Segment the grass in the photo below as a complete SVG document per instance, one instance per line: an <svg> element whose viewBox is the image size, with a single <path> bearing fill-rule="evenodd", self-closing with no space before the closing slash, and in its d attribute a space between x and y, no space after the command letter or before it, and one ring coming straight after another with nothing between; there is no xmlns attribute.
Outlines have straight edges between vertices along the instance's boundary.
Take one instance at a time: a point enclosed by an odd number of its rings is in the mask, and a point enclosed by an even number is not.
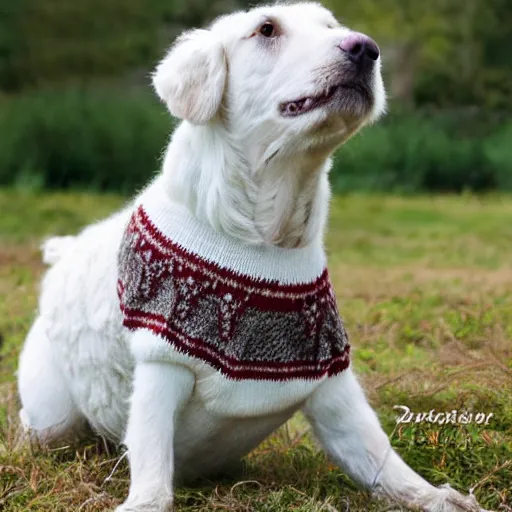
<svg viewBox="0 0 512 512"><path fill-rule="evenodd" d="M341 310L355 348L353 361L394 447L413 468L435 484L448 483L466 493L471 487L483 507L498 511L512 512L512 262L512 201L507 196L404 197L352 195L334 198L327 243L331 273ZM121 206L123 199L116 196L78 194L30 194L8 190L0 191L0 474L0 509L6 511L106 511L122 501L128 489L128 472L125 460L114 470L120 453L101 442L78 448L52 451L19 444L14 376L18 353L36 309L38 284L43 270L38 249L41 239L50 234L67 234ZM246 458L244 472L241 477L176 489L176 509L184 512L216 510L282 512L385 511L389 506L369 500L368 494L360 490L318 450L303 418L299 414ZM413 423L396 427L394 405L402 404L417 412L463 410L495 414L488 425L445 426Z"/></svg>

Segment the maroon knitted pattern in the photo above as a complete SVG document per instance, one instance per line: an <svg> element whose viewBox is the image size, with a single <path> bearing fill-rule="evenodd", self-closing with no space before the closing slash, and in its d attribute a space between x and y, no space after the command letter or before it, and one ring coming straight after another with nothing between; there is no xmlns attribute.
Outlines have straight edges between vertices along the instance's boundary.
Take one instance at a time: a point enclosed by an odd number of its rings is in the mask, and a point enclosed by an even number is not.
<svg viewBox="0 0 512 512"><path fill-rule="evenodd" d="M131 330L145 328L158 335L180 352L201 360L231 379L250 379L282 381L297 378L316 379L337 374L349 366L349 347L347 335L337 309L335 297L326 269L317 279L309 283L288 285L236 273L189 252L162 234L153 224L141 205L134 213L128 226L120 249L118 290L124 325Z"/></svg>

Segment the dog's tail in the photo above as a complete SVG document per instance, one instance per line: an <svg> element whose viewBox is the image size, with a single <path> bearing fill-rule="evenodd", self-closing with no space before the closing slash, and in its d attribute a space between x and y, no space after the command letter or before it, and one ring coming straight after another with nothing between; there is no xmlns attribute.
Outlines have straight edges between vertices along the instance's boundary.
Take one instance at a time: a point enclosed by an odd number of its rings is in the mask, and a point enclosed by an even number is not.
<svg viewBox="0 0 512 512"><path fill-rule="evenodd" d="M57 236L55 237L51 237L45 240L41 246L42 256L43 262L48 265L53 265L63 257L70 249L74 244L76 236Z"/></svg>

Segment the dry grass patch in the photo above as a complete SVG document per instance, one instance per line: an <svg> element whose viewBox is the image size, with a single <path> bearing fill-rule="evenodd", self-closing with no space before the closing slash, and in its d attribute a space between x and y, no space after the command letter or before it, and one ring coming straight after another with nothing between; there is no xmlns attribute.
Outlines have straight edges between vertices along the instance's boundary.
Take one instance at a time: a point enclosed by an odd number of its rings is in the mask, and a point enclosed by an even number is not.
<svg viewBox="0 0 512 512"><path fill-rule="evenodd" d="M328 239L330 270L342 313L355 348L353 360L393 445L413 468L436 484L447 483L467 493L471 487L484 507L502 512L512 512L512 267L508 258L512 251L512 203L509 198L440 197L410 198L350 196L334 200ZM128 490L128 468L117 449L98 440L84 446L52 451L20 442L17 415L18 407L14 377L18 353L37 306L38 283L43 270L38 251L39 240L52 233L67 234L119 207L123 198L82 194L44 194L35 196L7 191L0 193L0 232L0 465L0 509L7 512L30 511L104 511L120 503ZM304 420L299 414L245 459L242 474L177 489L176 508L185 512L227 511L378 512L401 509L374 502L319 452ZM405 424L396 429L394 405L405 405L416 412L463 410L495 414L488 425L455 425Z"/></svg>

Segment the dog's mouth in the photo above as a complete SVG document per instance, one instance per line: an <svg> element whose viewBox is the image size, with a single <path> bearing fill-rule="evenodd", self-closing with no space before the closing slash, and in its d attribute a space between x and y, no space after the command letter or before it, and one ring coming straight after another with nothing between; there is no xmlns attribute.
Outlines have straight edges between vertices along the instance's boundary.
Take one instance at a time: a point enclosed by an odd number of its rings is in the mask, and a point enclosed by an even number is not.
<svg viewBox="0 0 512 512"><path fill-rule="evenodd" d="M295 117L312 111L331 103L338 102L342 106L348 106L347 103L351 104L356 100L365 106L370 110L372 103L372 94L363 84L341 84L340 85L332 86L319 95L309 96L289 102L284 102L280 104L279 109L281 114L285 117Z"/></svg>

